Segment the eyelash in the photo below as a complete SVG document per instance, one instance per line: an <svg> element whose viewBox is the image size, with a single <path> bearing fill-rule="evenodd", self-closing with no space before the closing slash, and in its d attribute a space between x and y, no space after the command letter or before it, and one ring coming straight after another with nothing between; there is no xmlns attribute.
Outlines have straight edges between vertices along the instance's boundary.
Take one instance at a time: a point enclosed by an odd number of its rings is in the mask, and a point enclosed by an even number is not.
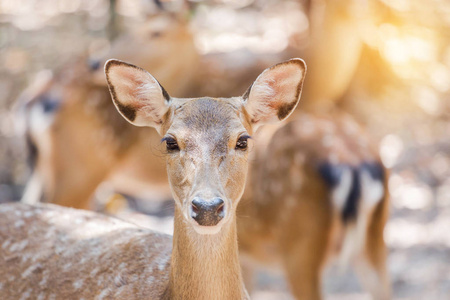
<svg viewBox="0 0 450 300"><path fill-rule="evenodd" d="M241 136L236 143L235 149L238 150L245 151L248 147L248 139L252 137L248 136L244 135L246 136Z"/></svg>
<svg viewBox="0 0 450 300"><path fill-rule="evenodd" d="M162 140L162 142L166 141L166 148L168 152L180 151L178 150L180 150L177 142L174 138L170 137L164 137Z"/></svg>

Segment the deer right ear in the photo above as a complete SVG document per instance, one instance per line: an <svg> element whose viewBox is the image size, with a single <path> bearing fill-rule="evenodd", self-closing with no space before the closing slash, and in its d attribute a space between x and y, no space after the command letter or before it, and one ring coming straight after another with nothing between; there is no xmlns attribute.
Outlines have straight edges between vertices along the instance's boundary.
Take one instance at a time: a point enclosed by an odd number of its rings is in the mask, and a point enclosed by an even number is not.
<svg viewBox="0 0 450 300"><path fill-rule="evenodd" d="M298 104L306 71L306 65L304 61L300 59L292 59L276 65L263 71L243 96L245 102L244 106L250 118L250 120L255 129L264 124L271 123L284 120L289 116Z"/></svg>
<svg viewBox="0 0 450 300"><path fill-rule="evenodd" d="M165 116L169 108L170 97L164 89L152 75L143 69L133 65L117 60L112 59L107 61L105 65L105 73L109 88L114 104L122 116L133 125L154 127L159 131L160 127L165 120Z"/></svg>

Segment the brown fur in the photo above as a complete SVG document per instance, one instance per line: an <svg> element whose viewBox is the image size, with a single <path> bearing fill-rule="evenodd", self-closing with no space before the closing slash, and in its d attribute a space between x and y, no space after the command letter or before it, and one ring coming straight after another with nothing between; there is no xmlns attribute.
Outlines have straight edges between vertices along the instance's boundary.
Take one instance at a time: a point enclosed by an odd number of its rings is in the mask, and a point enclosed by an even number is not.
<svg viewBox="0 0 450 300"><path fill-rule="evenodd" d="M169 236L146 230L125 222L90 212L64 208L52 205L39 205L34 207L23 204L1 204L0 209L0 272L1 284L0 293L5 300L24 299L158 299L168 284L171 241Z"/></svg>
<svg viewBox="0 0 450 300"><path fill-rule="evenodd" d="M332 203L332 192L318 171L319 163L336 160L335 164L346 164L357 166L364 162L379 162L378 156L368 137L355 122L345 115L338 115L331 118L303 114L275 132L268 146L258 142L259 135L255 138L257 151L250 172L249 186L238 209L239 248L246 263L249 257L263 264L283 268L293 293L297 299L321 299L321 280L323 268L333 262L341 253L345 237L348 233L339 211ZM363 282L368 274L359 274L365 288L377 299L389 299L389 285L386 268L386 249L383 238L383 229L387 219L388 202L386 181L384 184L384 196L373 211L358 211L357 221L367 215L368 221L363 238L364 247L351 258L351 263L359 271L359 264L366 264L366 271L372 272L378 277L375 281ZM326 144L328 138L333 140L332 145ZM252 268L251 264L245 263L244 268ZM246 285L251 286L249 277Z"/></svg>
<svg viewBox="0 0 450 300"><path fill-rule="evenodd" d="M109 75L108 83L114 87L119 87L113 97L118 103L131 102L138 108L150 104L157 110L166 111L160 125L152 119L159 118L160 114L143 114L143 124L152 124L162 136L172 136L179 144L178 150L167 154L167 168L174 198L176 202L174 227L173 250L169 266L170 240L163 235L140 229L130 224L91 213L49 206L32 207L22 204L0 206L0 255L0 289L6 288L4 295L8 299L32 297L61 299L73 297L131 299L248 299L239 267L236 225L236 208L243 193L247 171L248 149L236 149L236 142L242 134L251 135L254 126L245 112L247 103L240 97L225 99L200 98L192 99L173 98L168 102L162 97L128 99L134 93L120 87L135 66L107 63ZM225 217L216 226L199 226L186 208L191 207L192 199L199 195L205 199L219 197L224 200ZM148 88L153 91L157 83L142 69L137 73L133 73L133 80L125 83L131 85L131 89ZM252 106L269 105L272 100L266 97L256 97L251 99ZM303 81L304 64L300 66L302 76L294 79ZM268 112L277 116L277 110ZM275 116L262 116L269 120ZM27 281L17 280L19 276ZM287 99L296 102L300 99ZM292 89L292 85L284 88Z"/></svg>
<svg viewBox="0 0 450 300"><path fill-rule="evenodd" d="M48 117L52 119L47 129L36 134L34 128L28 127L30 139L38 150L36 164L32 178L40 182L45 201L77 208L91 208L90 199L100 183L108 179L113 181L116 188L125 193L132 193L136 196L143 196L148 190L146 183L151 182L158 187L159 198L170 199L170 189L163 175L165 167L160 158L161 154L157 133L152 129L137 128L130 125L118 115L111 103L106 81L102 71L91 71L84 62L77 61L65 67L65 71L58 73L40 89L31 94L25 92L27 121L31 123L31 114L40 104L40 98L47 93L57 93L60 105L57 111L50 113ZM131 35L126 35L116 40L107 56L128 59L152 71L173 95L189 95L193 85L191 75L198 61L198 54L186 23L168 16L158 16L142 26ZM167 25L158 29L161 34L156 38L152 37L153 24L168 19ZM40 193L29 193L24 201L31 203L37 202L42 197ZM117 183L115 178L125 173L129 176L126 184ZM165 59L172 51L176 51L175 58L169 62ZM132 110L124 108L123 110L132 117ZM163 94L167 100L168 95L163 88Z"/></svg>

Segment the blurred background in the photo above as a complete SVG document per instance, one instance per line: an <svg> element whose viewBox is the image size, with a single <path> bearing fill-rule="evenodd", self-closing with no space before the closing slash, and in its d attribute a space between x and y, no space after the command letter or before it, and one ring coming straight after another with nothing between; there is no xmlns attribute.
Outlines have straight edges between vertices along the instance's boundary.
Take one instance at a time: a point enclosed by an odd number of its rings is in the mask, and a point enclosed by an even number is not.
<svg viewBox="0 0 450 300"><path fill-rule="evenodd" d="M380 146L379 150L383 163L390 169L389 186L391 197L391 214L384 234L390 251L388 263L395 299L445 299L450 293L450 9L450 2L443 0L342 0L261 0L161 1L139 0L0 0L0 201L19 201L25 191L25 185L31 174L27 161L33 149L27 138L27 107L52 77L63 85L75 78L83 78L94 85L103 80L102 68L105 58L119 57L147 68L153 74L153 67L162 74L157 77L173 96L233 96L242 94L260 71L276 62L292 57L303 57L308 65L308 74L299 110L325 113L338 108L347 112L364 125ZM364 299L368 297L360 288L352 274L338 275L331 272L325 283L327 299ZM261 290L254 295L256 299L290 299L283 279L275 275L261 275L258 281ZM155 213L153 221L167 225L166 231L170 232L171 215ZM60 103L53 99L56 93L45 101L44 112L52 113ZM147 56L157 57L157 62L145 60ZM94 195L100 199L103 188ZM177 83L170 83L172 77L177 79ZM51 117L44 122L56 122ZM93 107L102 107L94 101Z"/></svg>

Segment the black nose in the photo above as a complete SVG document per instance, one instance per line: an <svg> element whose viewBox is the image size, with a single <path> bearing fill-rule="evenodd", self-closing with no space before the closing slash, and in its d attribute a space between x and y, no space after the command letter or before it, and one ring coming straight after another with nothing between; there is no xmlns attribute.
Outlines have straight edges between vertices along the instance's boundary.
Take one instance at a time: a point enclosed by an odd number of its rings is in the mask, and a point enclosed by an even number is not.
<svg viewBox="0 0 450 300"><path fill-rule="evenodd" d="M211 200L205 200L197 197L192 200L191 208L191 216L199 225L204 226L213 226L218 224L220 220L224 218L225 214L224 205L224 201L220 198L215 198Z"/></svg>

